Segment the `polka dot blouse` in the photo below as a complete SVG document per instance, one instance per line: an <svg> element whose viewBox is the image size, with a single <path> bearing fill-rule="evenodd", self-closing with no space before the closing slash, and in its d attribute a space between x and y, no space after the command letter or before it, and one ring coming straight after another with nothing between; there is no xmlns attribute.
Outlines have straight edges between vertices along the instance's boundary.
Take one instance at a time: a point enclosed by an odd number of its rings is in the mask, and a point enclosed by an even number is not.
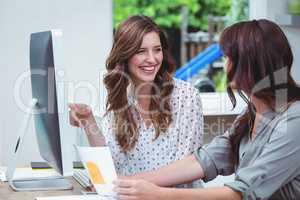
<svg viewBox="0 0 300 200"><path fill-rule="evenodd" d="M171 97L171 108L173 121L166 132L161 134L157 139L153 140L155 137L155 130L152 124L147 127L140 117L134 117L142 120L138 121L139 133L139 138L135 145L129 152L125 153L123 152L116 139L112 128L113 118L113 114L109 113L99 122L102 132L105 137L107 145L110 147L115 165L118 174L128 175L144 171L154 170L162 166L166 165L182 158L187 155L192 154L196 149L202 145L203 125L202 106L200 96L197 89L192 86L187 82L175 79L174 82L174 88ZM128 102L134 105L132 98L129 94L128 98Z"/></svg>

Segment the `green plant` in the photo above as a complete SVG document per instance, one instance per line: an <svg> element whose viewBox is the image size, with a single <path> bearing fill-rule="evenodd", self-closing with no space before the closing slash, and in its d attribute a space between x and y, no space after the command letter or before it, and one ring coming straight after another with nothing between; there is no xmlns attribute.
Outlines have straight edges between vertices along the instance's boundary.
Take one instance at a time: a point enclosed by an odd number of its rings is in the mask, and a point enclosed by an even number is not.
<svg viewBox="0 0 300 200"><path fill-rule="evenodd" d="M215 85L216 92L221 92L226 91L226 75L224 71L225 70L221 70L219 71L218 71L214 74L212 78Z"/></svg>
<svg viewBox="0 0 300 200"><path fill-rule="evenodd" d="M206 31L208 30L208 17L209 15L216 16L227 16L230 12L231 4L232 0L198 0L199 8L195 15L195 21L191 21L191 24L201 30Z"/></svg>
<svg viewBox="0 0 300 200"><path fill-rule="evenodd" d="M232 0L232 2L231 11L230 11L228 24L232 24L237 22L240 21L247 20L249 17L249 0Z"/></svg>
<svg viewBox="0 0 300 200"><path fill-rule="evenodd" d="M174 27L179 28L182 20L181 17L181 9L184 5L188 10L188 24L190 28L196 29L207 30L207 18L208 14L220 16L226 15L230 9L231 0L113 0L113 17L114 27L116 27L120 22L126 18L131 15L137 14L141 14L146 15L154 19L156 23L162 27L167 28Z"/></svg>

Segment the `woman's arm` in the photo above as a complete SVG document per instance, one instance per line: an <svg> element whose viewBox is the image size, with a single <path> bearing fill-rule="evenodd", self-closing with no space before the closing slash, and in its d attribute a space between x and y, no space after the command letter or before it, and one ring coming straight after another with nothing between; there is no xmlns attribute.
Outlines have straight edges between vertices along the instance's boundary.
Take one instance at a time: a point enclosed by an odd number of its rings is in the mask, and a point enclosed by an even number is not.
<svg viewBox="0 0 300 200"><path fill-rule="evenodd" d="M184 189L170 188L160 187L153 184L144 180L119 180L115 182L116 187L114 189L118 196L118 199L123 200L127 200L131 199L138 200L182 200L182 199L187 200L214 200L218 199L223 200L241 200L242 196L240 192L235 191L228 187L224 186L225 187L206 188L202 189L203 188L191 189Z"/></svg>
<svg viewBox="0 0 300 200"><path fill-rule="evenodd" d="M242 200L242 197L241 193L235 191L230 188L225 186L226 187L216 187L200 189L185 189L165 188L161 188L161 198L159 199L170 200L183 200L181 199L188 200L199 200L203 199L204 200L213 200L217 199L224 200Z"/></svg>
<svg viewBox="0 0 300 200"><path fill-rule="evenodd" d="M135 179L143 179L151 182L157 185L162 186L171 186L181 184L202 178L204 175L203 169L199 163L196 159L194 155L190 155L180 160L176 161L173 163L167 166L162 167L155 171L143 172L136 175L131 176L130 178Z"/></svg>
<svg viewBox="0 0 300 200"><path fill-rule="evenodd" d="M133 179L144 179L156 184L160 186L171 186L189 182L195 180L200 179L204 179L205 181L209 181L213 179L218 175L231 175L234 171L234 165L232 161L232 153L231 145L229 140L228 131L223 135L215 137L211 143L200 148L192 155L186 157L167 166L162 167L152 172L146 172L138 174L133 176Z"/></svg>
<svg viewBox="0 0 300 200"><path fill-rule="evenodd" d="M97 123L93 116L93 118L92 121L88 122L88 125L85 126L84 129L86 133L90 146L94 146L92 147L99 146L106 146L106 140L97 124Z"/></svg>
<svg viewBox="0 0 300 200"><path fill-rule="evenodd" d="M106 144L105 138L102 133L97 124L94 116L91 109L88 105L84 104L81 104L73 103L69 105L70 110L69 114L70 120L70 124L74 126L84 128L85 131L88 138L88 140L91 146L105 146Z"/></svg>

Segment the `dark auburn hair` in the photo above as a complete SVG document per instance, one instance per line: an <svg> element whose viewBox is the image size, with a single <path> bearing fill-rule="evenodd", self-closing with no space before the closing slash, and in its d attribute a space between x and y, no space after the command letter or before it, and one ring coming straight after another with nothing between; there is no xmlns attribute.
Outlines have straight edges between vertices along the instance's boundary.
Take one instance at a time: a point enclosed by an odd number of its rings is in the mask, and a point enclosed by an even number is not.
<svg viewBox="0 0 300 200"><path fill-rule="evenodd" d="M156 139L161 133L166 131L172 121L170 102L169 97L173 90L172 74L174 69L174 63L169 53L169 47L167 39L163 31L148 17L140 15L136 15L128 18L119 25L115 31L113 45L106 63L107 74L105 75L104 82L108 92L108 97L106 107L107 113L111 111L114 113L114 121L116 138L123 151L127 151L133 148L138 138L139 134L136 120L133 116L133 111L128 104L127 93L127 87L130 83L128 71L128 60L137 53L142 43L145 34L155 31L159 36L162 48L163 56L162 66L160 68L153 83L158 87L152 88L152 92L150 106L150 111L156 110L150 113L151 120L154 126L156 134Z"/></svg>
<svg viewBox="0 0 300 200"><path fill-rule="evenodd" d="M238 150L241 139L244 135L252 132L253 124L254 123L256 110L249 97L254 96L262 101L276 112L280 105L287 106L294 101L300 99L300 89L291 76L290 72L293 61L293 55L288 41L285 35L279 26L268 20L262 19L260 20L246 21L237 23L230 26L223 31L220 38L220 46L224 55L228 57L229 65L227 73L227 91L234 108L236 104L236 100L231 85L233 82L239 94L248 103L248 110L234 121L231 131L231 141L235 157L234 161L237 166L239 161L238 156ZM286 98L275 98L283 91L285 92Z"/></svg>

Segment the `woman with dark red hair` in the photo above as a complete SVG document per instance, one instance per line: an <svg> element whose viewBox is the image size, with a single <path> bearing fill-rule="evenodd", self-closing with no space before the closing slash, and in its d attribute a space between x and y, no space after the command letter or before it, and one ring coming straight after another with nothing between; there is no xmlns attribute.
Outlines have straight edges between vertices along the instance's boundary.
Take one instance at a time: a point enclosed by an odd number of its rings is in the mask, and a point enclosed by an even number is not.
<svg viewBox="0 0 300 200"><path fill-rule="evenodd" d="M292 52L288 41L285 35L278 25L268 20L253 20L232 25L224 30L220 39L220 45L226 59L225 67L228 85L228 92L234 107L236 103L233 90L237 90L249 106L237 118L230 129L222 136L215 137L211 143L200 148L193 154L168 166L160 168L156 171L142 173L128 178L117 180L115 190L121 200L134 199L142 200L167 199L190 199L203 199L207 200L214 199L300 199L300 109L300 89L291 76L290 72L293 60ZM217 175L229 175L235 173L235 180L220 187L199 189L174 189L164 187L186 182L201 178L205 181L213 180Z"/></svg>

